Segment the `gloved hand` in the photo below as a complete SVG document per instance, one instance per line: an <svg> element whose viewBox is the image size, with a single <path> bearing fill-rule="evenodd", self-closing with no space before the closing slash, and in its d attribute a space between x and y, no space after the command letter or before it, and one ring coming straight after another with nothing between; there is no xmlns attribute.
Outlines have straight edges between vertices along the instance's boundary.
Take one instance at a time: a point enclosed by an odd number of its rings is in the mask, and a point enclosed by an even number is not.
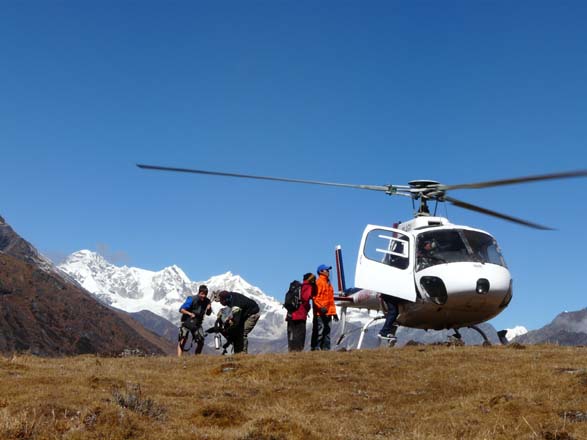
<svg viewBox="0 0 587 440"><path fill-rule="evenodd" d="M327 308L325 307L321 307L320 310L320 314L324 316L325 316L327 312Z"/></svg>
<svg viewBox="0 0 587 440"><path fill-rule="evenodd" d="M339 318L337 314L336 313L333 317L334 321L337 322L339 321Z"/></svg>

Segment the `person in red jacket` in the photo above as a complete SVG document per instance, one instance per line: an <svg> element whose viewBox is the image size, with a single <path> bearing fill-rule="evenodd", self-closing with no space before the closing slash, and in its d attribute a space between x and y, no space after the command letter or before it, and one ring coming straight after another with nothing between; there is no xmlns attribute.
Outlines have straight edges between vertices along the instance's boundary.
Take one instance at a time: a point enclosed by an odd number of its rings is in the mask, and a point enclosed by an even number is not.
<svg viewBox="0 0 587 440"><path fill-rule="evenodd" d="M317 293L313 300L313 309L314 315L311 342L311 350L330 350L331 344L330 338L331 324L332 319L338 322L338 317L334 300L334 291L329 279L331 267L323 264L316 269L319 276L316 282L317 288Z"/></svg>
<svg viewBox="0 0 587 440"><path fill-rule="evenodd" d="M303 351L305 343L306 331L306 322L308 313L311 309L310 302L311 298L316 294L316 276L312 273L306 273L303 277L303 282L300 294L300 306L294 311L286 315L287 325L288 351Z"/></svg>

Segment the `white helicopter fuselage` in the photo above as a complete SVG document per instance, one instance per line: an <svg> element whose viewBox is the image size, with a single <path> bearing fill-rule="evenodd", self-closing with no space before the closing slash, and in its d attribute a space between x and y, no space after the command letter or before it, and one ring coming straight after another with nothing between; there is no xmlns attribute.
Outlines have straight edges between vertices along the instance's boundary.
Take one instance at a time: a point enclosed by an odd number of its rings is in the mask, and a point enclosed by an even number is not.
<svg viewBox="0 0 587 440"><path fill-rule="evenodd" d="M416 285L421 296L415 303L409 302L399 304L401 319L398 315L398 324L409 327L440 329L466 327L484 322L498 315L507 305L504 301L511 293L511 277L507 268L488 264L465 262L458 262L439 265L428 268L416 273ZM419 281L423 276L434 276L443 280L447 291L447 299L445 304L440 305L431 300L421 285ZM476 288L478 279L488 279L490 287L486 293L478 293Z"/></svg>
<svg viewBox="0 0 587 440"><path fill-rule="evenodd" d="M396 300L399 311L396 323L409 327L435 330L466 327L484 322L494 317L507 307L512 297L511 276L494 238L486 232L469 227L450 224L447 219L440 217L418 217L394 228L372 225L366 226L359 250L355 275L355 288L347 291L345 295L337 298L341 306L381 310L381 295L388 295Z"/></svg>

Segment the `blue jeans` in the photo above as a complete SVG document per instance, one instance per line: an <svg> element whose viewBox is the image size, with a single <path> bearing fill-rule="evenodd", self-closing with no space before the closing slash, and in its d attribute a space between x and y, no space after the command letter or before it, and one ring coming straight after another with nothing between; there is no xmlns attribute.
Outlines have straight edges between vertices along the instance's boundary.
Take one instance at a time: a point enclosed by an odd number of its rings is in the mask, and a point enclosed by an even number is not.
<svg viewBox="0 0 587 440"><path fill-rule="evenodd" d="M385 295L381 295L381 298L387 307L388 310L385 318L385 322L379 333L380 335L385 337L390 334L395 335L395 328L394 323L398 315L398 310L397 306L393 300L389 296Z"/></svg>
<svg viewBox="0 0 587 440"><path fill-rule="evenodd" d="M313 324L311 340L311 350L330 350L331 345L330 338L331 324L332 316L314 316L313 320Z"/></svg>

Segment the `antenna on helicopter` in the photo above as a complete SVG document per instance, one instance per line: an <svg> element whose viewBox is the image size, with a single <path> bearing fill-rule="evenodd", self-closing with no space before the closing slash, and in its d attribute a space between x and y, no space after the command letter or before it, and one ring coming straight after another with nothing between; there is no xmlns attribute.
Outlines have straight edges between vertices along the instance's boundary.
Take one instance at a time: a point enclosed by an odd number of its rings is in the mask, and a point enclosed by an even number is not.
<svg viewBox="0 0 587 440"><path fill-rule="evenodd" d="M420 205L415 217L430 215L427 200L434 200L438 202L448 202L458 207L498 218L525 226L543 230L551 230L552 228L491 210L456 199L446 195L447 191L461 189L477 189L547 180L555 180L567 178L587 177L587 169L572 171L488 181L451 185L445 185L433 180L416 180L409 182L409 186L386 184L388 185L366 185L330 182L299 179L220 172L185 168L168 167L154 165L136 164L141 169L199 174L286 182L350 188L380 191L388 195L399 195L409 197L413 200L420 200Z"/></svg>

